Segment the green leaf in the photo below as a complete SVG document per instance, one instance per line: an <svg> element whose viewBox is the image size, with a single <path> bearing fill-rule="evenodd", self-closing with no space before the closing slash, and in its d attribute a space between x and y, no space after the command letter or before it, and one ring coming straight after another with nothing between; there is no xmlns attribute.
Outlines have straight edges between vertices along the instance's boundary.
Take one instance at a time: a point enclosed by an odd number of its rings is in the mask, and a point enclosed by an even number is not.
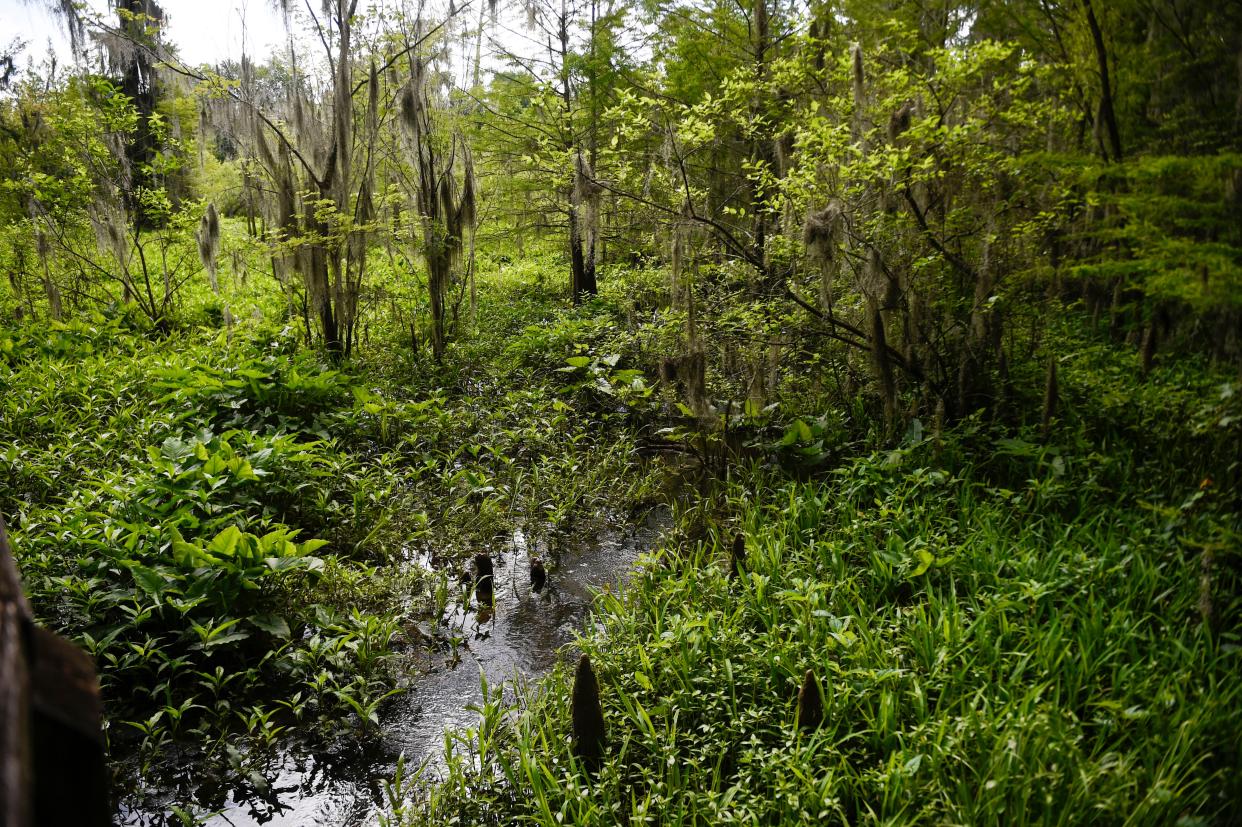
<svg viewBox="0 0 1242 827"><path fill-rule="evenodd" d="M215 636L191 647L193 649L207 649L247 639L251 636L249 631L235 631Z"/></svg>
<svg viewBox="0 0 1242 827"><path fill-rule="evenodd" d="M130 566L130 570L140 588L152 595L158 595L163 592L167 584L165 578L156 571L140 564L135 563Z"/></svg>
<svg viewBox="0 0 1242 827"><path fill-rule="evenodd" d="M591 358L587 356L574 356L566 359L566 361L572 368L580 368L585 367L590 364Z"/></svg>
<svg viewBox="0 0 1242 827"><path fill-rule="evenodd" d="M284 571L301 567L306 566L308 560L317 558L303 558L295 556L287 556L283 557L267 557L264 561L270 570L275 572Z"/></svg>
<svg viewBox="0 0 1242 827"><path fill-rule="evenodd" d="M321 539L310 539L301 544L298 548L299 555L308 555L329 544L329 541Z"/></svg>
<svg viewBox="0 0 1242 827"><path fill-rule="evenodd" d="M291 636L291 630L286 620L281 616L269 613L255 616L249 618L249 622L256 627L276 637L287 639Z"/></svg>
<svg viewBox="0 0 1242 827"><path fill-rule="evenodd" d="M233 556L243 533L235 526L229 526L214 537L208 545L207 550L217 555L224 556Z"/></svg>
<svg viewBox="0 0 1242 827"><path fill-rule="evenodd" d="M935 557L932 553L925 549L919 549L916 554L919 561L919 565L912 574L911 577L917 577L923 575L932 566L935 561Z"/></svg>
<svg viewBox="0 0 1242 827"><path fill-rule="evenodd" d="M172 539L171 549L175 563L185 569L191 569L199 564L202 554L202 550L192 543L187 543L179 531L175 527L168 529Z"/></svg>

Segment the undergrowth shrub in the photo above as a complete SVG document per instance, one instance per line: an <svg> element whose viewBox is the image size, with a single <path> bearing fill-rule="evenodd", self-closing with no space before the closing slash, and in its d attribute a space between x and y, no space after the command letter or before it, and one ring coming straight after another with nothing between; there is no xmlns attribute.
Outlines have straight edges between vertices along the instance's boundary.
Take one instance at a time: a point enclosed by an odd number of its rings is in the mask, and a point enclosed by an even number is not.
<svg viewBox="0 0 1242 827"><path fill-rule="evenodd" d="M325 736L335 729L374 726L378 704L394 683L386 665L402 613L375 614L347 603L360 592L346 584L369 581L369 608L393 602L378 591L409 589L395 576L383 581L352 559L382 508L385 473L350 456L344 444L370 438L370 415L355 399L353 380L290 348L286 334L257 334L228 343L219 337L182 332L178 350L116 320L32 326L0 335L0 467L9 472L0 500L31 602L40 621L78 641L98 662L115 757L136 753L140 768L155 765L176 739L210 755L239 732L264 745L293 723L310 722ZM332 588L321 587L325 570L335 579Z"/></svg>

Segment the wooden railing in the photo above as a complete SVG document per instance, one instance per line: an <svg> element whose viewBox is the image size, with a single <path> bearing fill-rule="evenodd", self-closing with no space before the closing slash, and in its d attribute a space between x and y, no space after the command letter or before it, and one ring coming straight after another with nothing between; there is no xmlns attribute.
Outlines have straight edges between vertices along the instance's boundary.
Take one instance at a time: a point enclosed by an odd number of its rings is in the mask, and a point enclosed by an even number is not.
<svg viewBox="0 0 1242 827"><path fill-rule="evenodd" d="M0 516L0 827L92 827L111 824L99 688L92 658L59 636L36 626L23 591L4 522Z"/></svg>

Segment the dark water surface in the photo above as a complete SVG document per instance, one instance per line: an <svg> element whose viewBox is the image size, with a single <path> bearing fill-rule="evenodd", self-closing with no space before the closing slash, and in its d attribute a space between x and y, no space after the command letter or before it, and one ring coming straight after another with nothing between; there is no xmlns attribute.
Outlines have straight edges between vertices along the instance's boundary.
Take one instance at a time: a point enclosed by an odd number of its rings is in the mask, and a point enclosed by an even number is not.
<svg viewBox="0 0 1242 827"><path fill-rule="evenodd" d="M492 692L504 681L509 694L514 681L534 680L550 671L574 636L587 625L594 592L622 587L639 555L651 549L669 522L667 512L656 511L641 524L606 529L584 546L562 552L543 595L531 594L528 579L530 553L548 557L545 548L529 549L526 535L519 530L490 550L495 562L495 611L479 614L474 607L452 606L433 631L439 637L460 639L455 651L434 651L420 659L410 690L384 705L379 738L362 749L351 739L312 750L298 744L297 733L262 763L258 776L240 787L224 788L207 779L195 780L189 766L180 786L194 790L196 814L208 825L271 825L275 827L360 827L377 824L385 809L384 783L391 779L402 754L408 771L425 763L431 778L443 767L445 733L476 725L478 714L467 707L482 702L480 676L484 676ZM117 823L139 827L182 823L172 813L170 805L186 794L147 789L143 807L121 805Z"/></svg>

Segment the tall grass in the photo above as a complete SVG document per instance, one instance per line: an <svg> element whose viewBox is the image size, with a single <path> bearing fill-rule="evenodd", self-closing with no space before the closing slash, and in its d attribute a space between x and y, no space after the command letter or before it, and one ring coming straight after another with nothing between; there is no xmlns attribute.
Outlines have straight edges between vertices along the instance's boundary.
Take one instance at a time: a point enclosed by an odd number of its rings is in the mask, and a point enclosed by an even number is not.
<svg viewBox="0 0 1242 827"><path fill-rule="evenodd" d="M601 682L611 755L598 777L590 777L570 754L568 670L558 670L516 718L490 708L443 784L405 792L408 823L676 824L922 823L935 824L1226 824L1242 802L1242 659L1237 621L1240 606L1236 558L1202 577L1201 548L1237 549L1238 517L1207 488L1170 509L1113 497L1089 485L1093 463L1055 463L1035 452L1005 458L1007 475L962 464L956 471L933 467L928 444L858 458L821 482L789 482L752 468L716 494L715 511L735 524L716 523L701 540L676 542L648 560L625 597L601 596L601 629L582 639ZM795 718L797 691L808 668L822 687L825 716L817 731L799 731ZM747 561L738 580L727 575L734 526L745 533ZM1215 604L1210 618L1200 612L1205 587Z"/></svg>

